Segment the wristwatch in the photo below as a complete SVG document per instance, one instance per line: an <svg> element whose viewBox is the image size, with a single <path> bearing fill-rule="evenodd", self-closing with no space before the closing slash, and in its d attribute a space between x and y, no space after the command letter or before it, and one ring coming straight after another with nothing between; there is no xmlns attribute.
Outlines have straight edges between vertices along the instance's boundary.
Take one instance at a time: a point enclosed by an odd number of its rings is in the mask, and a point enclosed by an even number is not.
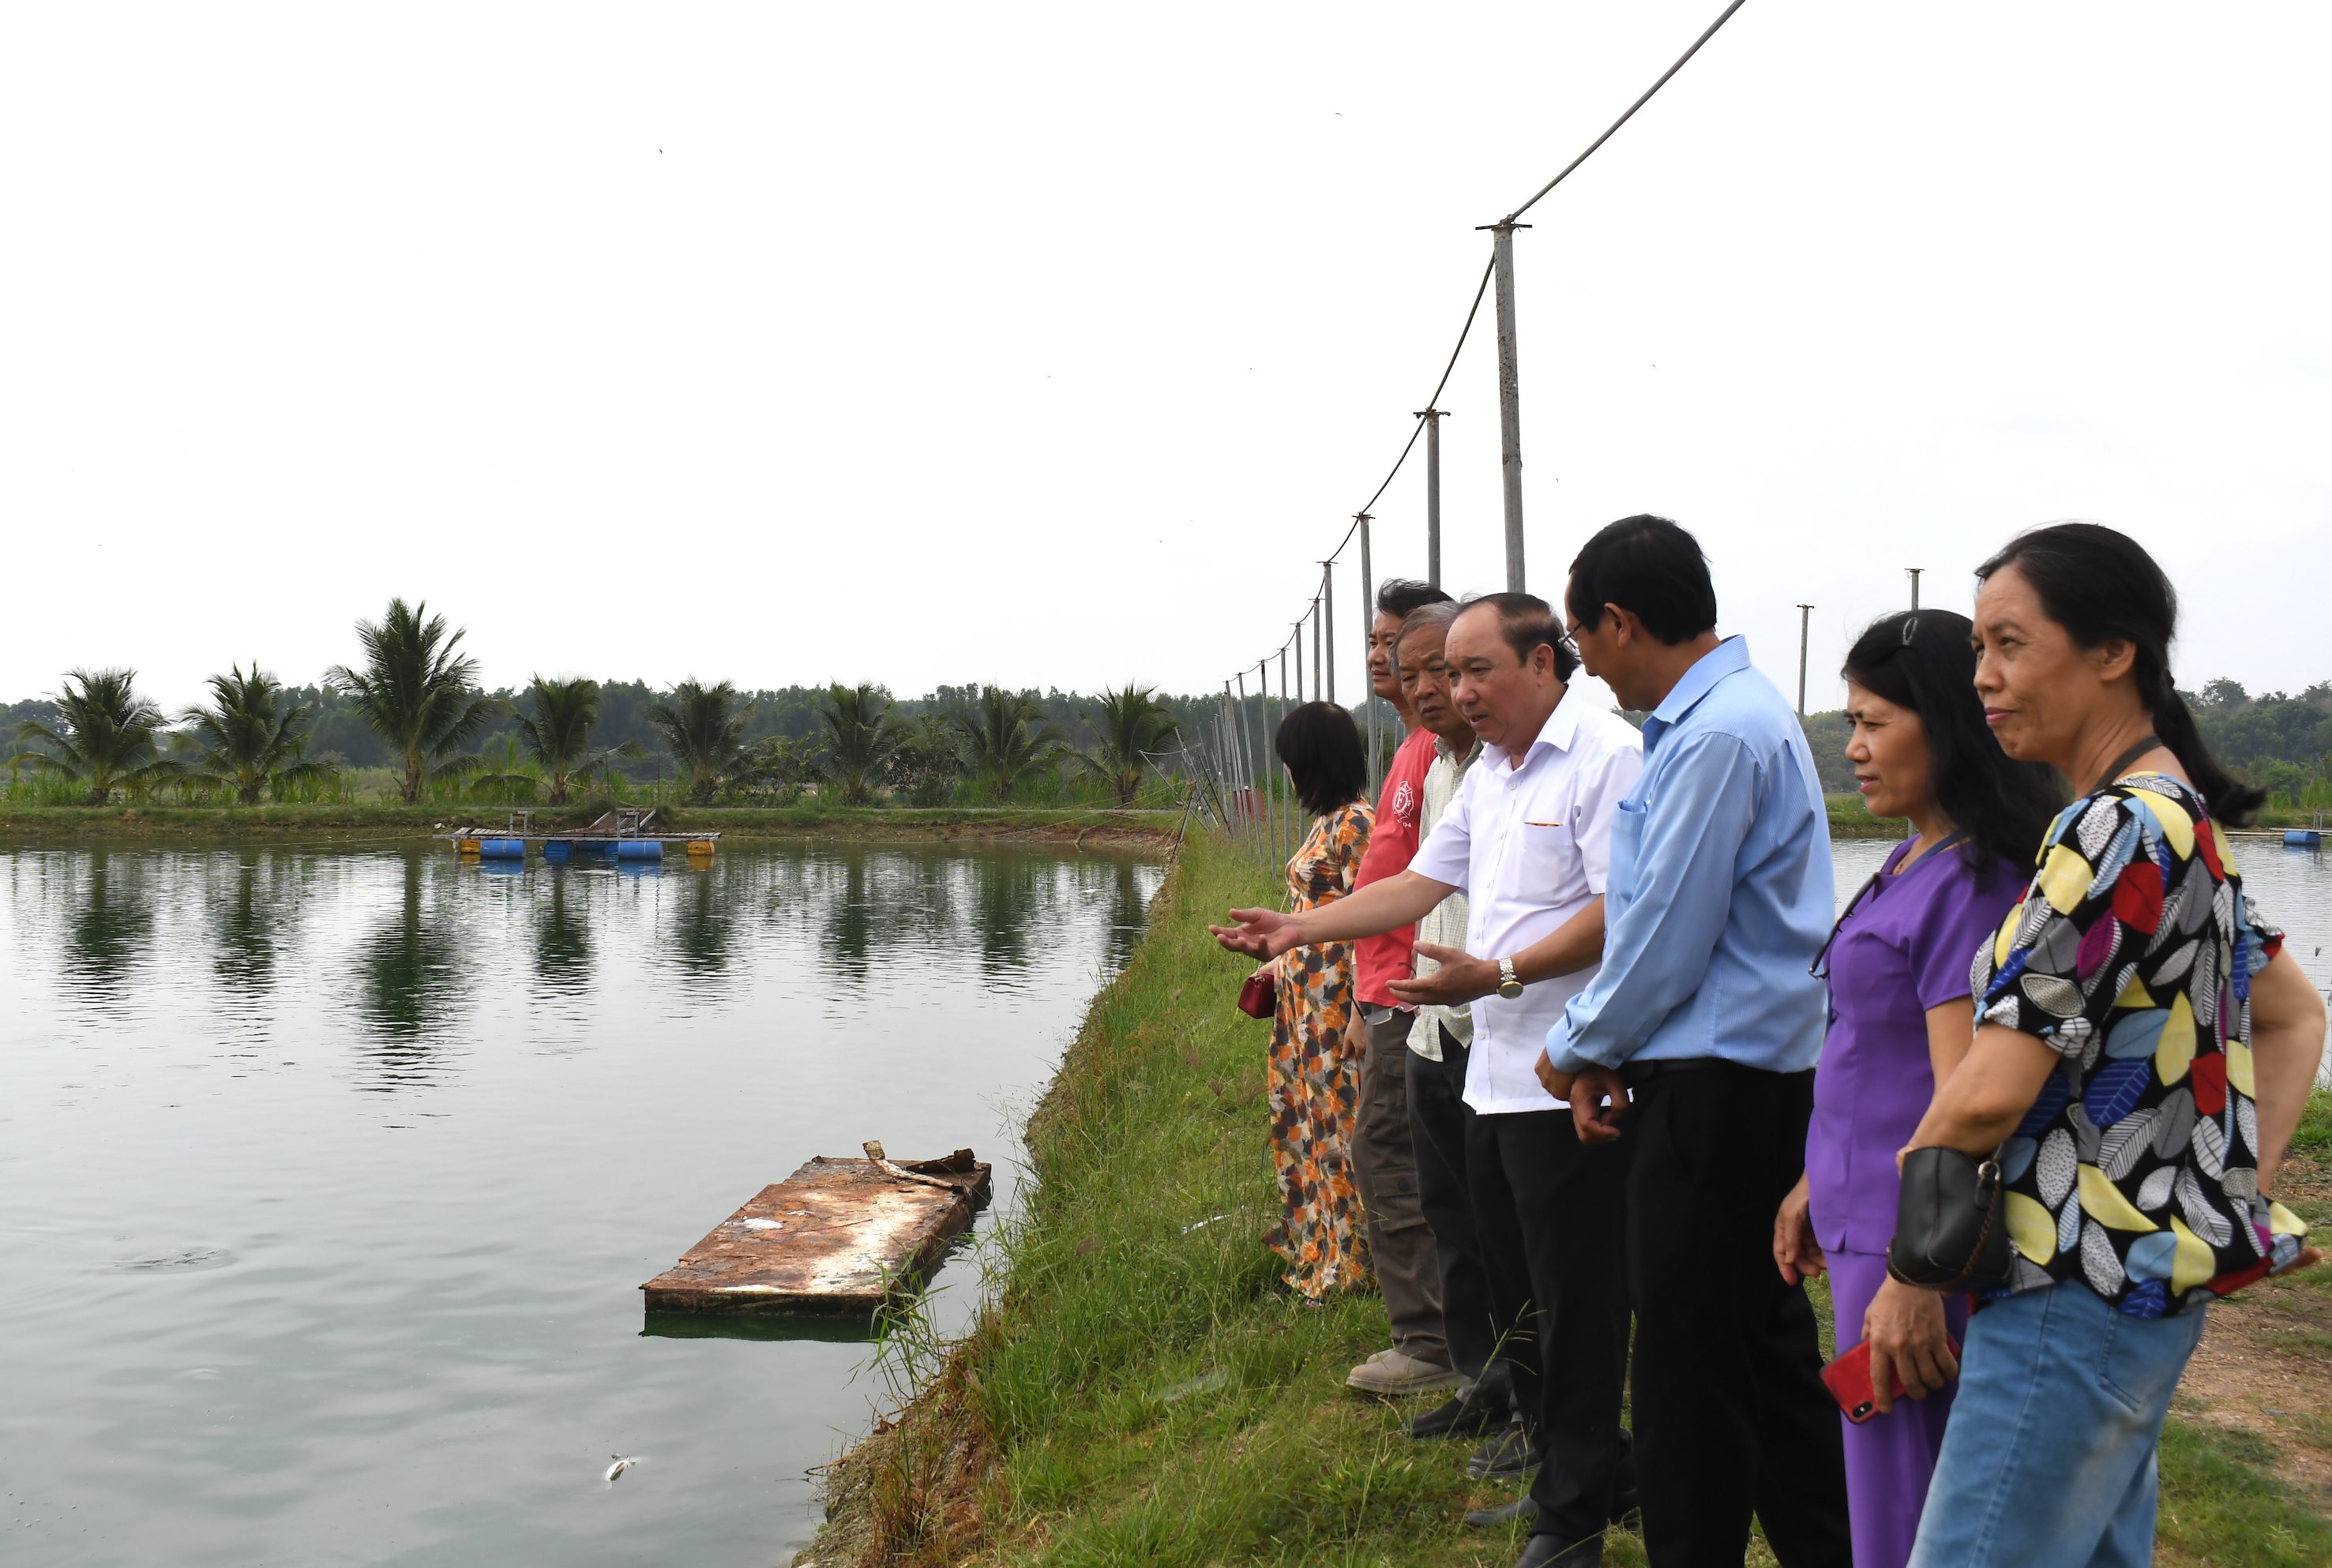
<svg viewBox="0 0 2332 1568"><path fill-rule="evenodd" d="M1524 995L1524 987L1516 975L1511 956L1498 960L1498 966L1501 978L1496 989L1497 996L1509 1000L1518 999Z"/></svg>

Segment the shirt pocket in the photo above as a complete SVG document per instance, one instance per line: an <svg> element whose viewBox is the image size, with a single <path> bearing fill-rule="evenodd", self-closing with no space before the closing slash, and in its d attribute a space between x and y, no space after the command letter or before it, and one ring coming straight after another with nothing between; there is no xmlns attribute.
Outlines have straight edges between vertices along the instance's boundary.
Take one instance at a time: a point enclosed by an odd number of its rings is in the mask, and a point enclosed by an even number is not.
<svg viewBox="0 0 2332 1568"><path fill-rule="evenodd" d="M1570 823L1547 819L1524 821L1519 827L1522 846L1518 868L1524 891L1544 896L1572 879L1580 863L1578 846Z"/></svg>

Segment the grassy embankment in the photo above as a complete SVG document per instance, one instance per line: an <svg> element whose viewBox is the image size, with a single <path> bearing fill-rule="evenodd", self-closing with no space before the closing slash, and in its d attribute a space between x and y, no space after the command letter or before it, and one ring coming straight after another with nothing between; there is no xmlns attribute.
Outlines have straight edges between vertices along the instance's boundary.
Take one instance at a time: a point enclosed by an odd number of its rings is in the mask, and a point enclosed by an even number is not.
<svg viewBox="0 0 2332 1568"><path fill-rule="evenodd" d="M141 806L0 807L0 835L35 840L161 842L178 840L254 842L420 838L459 826L502 829L511 812L502 808L378 802L242 807ZM1172 810L1040 808L848 808L806 805L788 808L660 808L655 827L662 832L719 831L725 838L980 839L1157 840L1175 833L1181 815ZM602 804L569 808L534 808L535 832L579 829L605 811Z"/></svg>
<svg viewBox="0 0 2332 1568"><path fill-rule="evenodd" d="M1243 965L1213 947L1203 923L1229 905L1267 900L1270 878L1250 860L1208 838L1192 837L1153 908L1151 932L1126 970L1097 999L1027 1136L1037 1187L1021 1216L991 1238L996 1299L973 1334L947 1355L926 1395L832 1469L829 1525L798 1563L1174 1564L1260 1563L1505 1564L1521 1542L1464 1529L1462 1509L1511 1494L1466 1479L1462 1445L1408 1442L1398 1427L1416 1405L1361 1399L1341 1387L1345 1370L1384 1342L1381 1303L1368 1296L1307 1309L1290 1300L1259 1238L1276 1210L1261 1094L1266 1029L1230 1005ZM2295 1456L2332 1459L2332 1409L2270 1435L2183 1410L2164 1453L2163 1561L2298 1568L2332 1554L2332 1525L2303 1501ZM2241 1397L2300 1412L2294 1383L2332 1386L2332 1267L2274 1288L2278 1363L2249 1368ZM2332 1107L2318 1096L2312 1157L2332 1164ZM1639 1541L1613 1534L1606 1562L1641 1563ZM2325 1213L2321 1165L2302 1201Z"/></svg>

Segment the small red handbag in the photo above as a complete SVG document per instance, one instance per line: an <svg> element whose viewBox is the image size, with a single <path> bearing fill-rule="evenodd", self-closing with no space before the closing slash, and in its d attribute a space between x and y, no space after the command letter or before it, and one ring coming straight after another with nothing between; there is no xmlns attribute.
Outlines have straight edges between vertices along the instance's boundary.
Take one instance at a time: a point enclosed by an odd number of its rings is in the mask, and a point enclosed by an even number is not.
<svg viewBox="0 0 2332 1568"><path fill-rule="evenodd" d="M1237 1004L1240 1010L1249 1016L1259 1019L1272 1018L1276 1012L1276 979L1272 970L1266 969L1250 974L1240 988Z"/></svg>

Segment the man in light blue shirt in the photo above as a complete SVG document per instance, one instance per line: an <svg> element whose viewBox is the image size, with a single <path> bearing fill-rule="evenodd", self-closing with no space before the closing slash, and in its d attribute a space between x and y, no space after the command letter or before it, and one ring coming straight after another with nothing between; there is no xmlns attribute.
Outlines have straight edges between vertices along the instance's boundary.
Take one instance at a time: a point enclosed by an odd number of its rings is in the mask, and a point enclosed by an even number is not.
<svg viewBox="0 0 2332 1568"><path fill-rule="evenodd" d="M1849 1568L1840 1420L1821 1382L1817 1321L1801 1286L1784 1283L1770 1255L1775 1212L1800 1172L1826 1014L1824 985L1808 973L1833 917L1834 897L1826 809L1803 730L1782 693L1753 667L1742 638L1718 639L1714 589L1697 541L1671 521L1639 515L1602 529L1573 561L1565 603L1581 659L1629 709L1646 710L1643 774L1618 808L1610 851L1602 967L1549 1030L1537 1070L1552 1095L1569 1100L1582 1142L1633 1145L1627 1190L1627 1273L1636 1323L1632 1405L1647 1552L1654 1568L1741 1563L1754 1515L1783 1568Z"/></svg>

